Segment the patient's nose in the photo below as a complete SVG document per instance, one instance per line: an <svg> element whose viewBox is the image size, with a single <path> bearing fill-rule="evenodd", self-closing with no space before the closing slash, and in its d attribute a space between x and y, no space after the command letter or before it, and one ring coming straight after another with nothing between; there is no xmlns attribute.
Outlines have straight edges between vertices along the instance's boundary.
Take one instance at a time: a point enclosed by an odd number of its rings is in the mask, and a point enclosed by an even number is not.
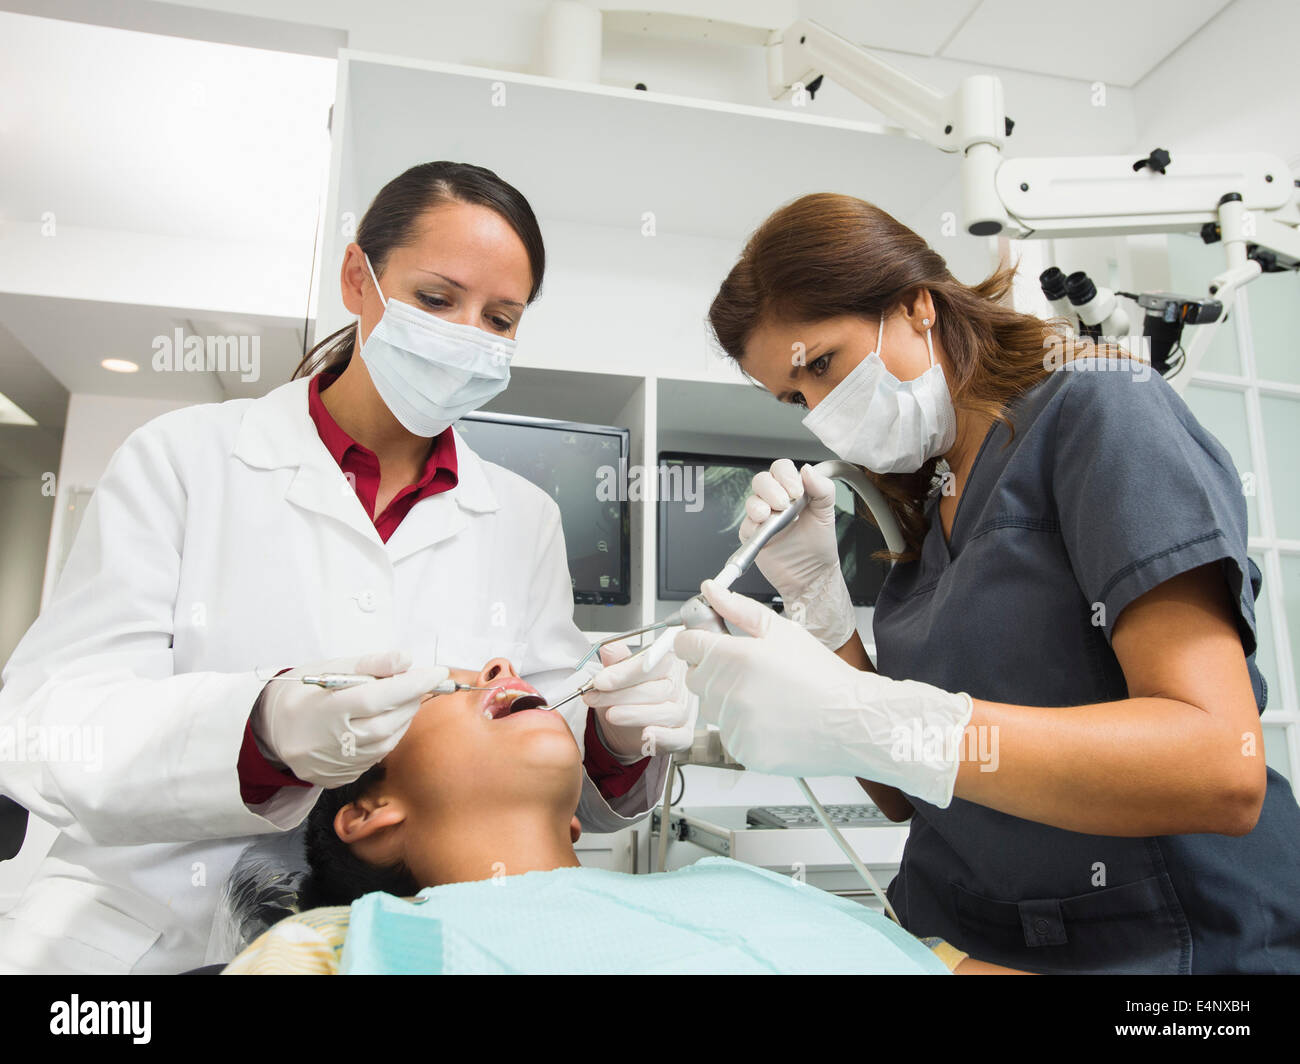
<svg viewBox="0 0 1300 1064"><path fill-rule="evenodd" d="M519 675L510 661L502 657L490 659L484 666L479 675L478 680L480 685L485 685L490 682L504 676L517 678Z"/></svg>

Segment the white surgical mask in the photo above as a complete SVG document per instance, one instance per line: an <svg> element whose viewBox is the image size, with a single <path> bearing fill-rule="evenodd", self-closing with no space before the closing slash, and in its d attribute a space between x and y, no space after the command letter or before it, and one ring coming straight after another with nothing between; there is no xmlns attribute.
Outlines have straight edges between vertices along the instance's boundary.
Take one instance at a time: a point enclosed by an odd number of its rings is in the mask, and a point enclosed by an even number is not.
<svg viewBox="0 0 1300 1064"><path fill-rule="evenodd" d="M919 469L928 459L947 452L957 436L955 412L941 366L935 360L929 328L926 333L931 367L914 380L901 382L886 367L880 357L884 318L883 313L877 345L803 420L803 424L831 450L844 459L878 473L911 473Z"/></svg>
<svg viewBox="0 0 1300 1064"><path fill-rule="evenodd" d="M362 345L361 353L377 392L400 423L412 434L423 437L437 436L465 414L479 408L507 388L516 340L492 335L476 327L453 323L401 301L384 298L367 255L366 263L384 306L384 312Z"/></svg>

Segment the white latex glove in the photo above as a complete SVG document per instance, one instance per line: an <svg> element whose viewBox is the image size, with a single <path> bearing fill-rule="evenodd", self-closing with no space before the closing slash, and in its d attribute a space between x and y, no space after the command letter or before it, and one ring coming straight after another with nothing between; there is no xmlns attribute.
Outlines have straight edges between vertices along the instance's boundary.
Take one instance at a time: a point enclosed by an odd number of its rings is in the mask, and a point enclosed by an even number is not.
<svg viewBox="0 0 1300 1064"><path fill-rule="evenodd" d="M254 708L251 721L253 733L260 745L301 780L331 789L354 781L396 747L425 695L449 676L449 670L441 665L410 669L411 656L396 651L369 655L357 659L337 660L291 671L286 677L332 672L374 675L378 680L335 691L282 679L267 683Z"/></svg>
<svg viewBox="0 0 1300 1064"><path fill-rule="evenodd" d="M699 703L687 690L684 682L686 667L670 650L672 634L664 633L654 647L633 658L626 642L610 644L600 649L601 664L605 666L594 678L595 687L582 696L587 705L595 709L599 729L605 744L621 763L631 764L645 757L684 751L692 745Z"/></svg>
<svg viewBox="0 0 1300 1064"><path fill-rule="evenodd" d="M974 710L969 696L913 681L898 681L856 669L833 654L801 628L759 603L705 581L702 590L719 614L753 638L686 629L675 636L674 651L688 666L687 687L699 695L701 716L719 726L723 746L749 770L792 776L856 776L890 785L942 808L950 805L959 764L960 740Z"/></svg>
<svg viewBox="0 0 1300 1064"><path fill-rule="evenodd" d="M784 511L794 499L807 492L809 504L796 520L766 545L755 560L761 572L782 597L786 616L806 629L832 651L840 648L854 635L857 625L850 594L842 573L835 528L835 484L828 478L815 473L811 464L798 471L790 459L778 459L769 470L754 476L751 495L746 500L746 516L739 529L741 543L748 542L758 528L775 512Z"/></svg>

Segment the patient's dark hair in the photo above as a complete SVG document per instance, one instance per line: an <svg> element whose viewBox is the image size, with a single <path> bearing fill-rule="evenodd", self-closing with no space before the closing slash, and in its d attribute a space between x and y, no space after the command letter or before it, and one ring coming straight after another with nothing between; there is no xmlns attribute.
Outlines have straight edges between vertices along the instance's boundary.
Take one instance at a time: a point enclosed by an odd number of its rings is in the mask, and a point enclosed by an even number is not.
<svg viewBox="0 0 1300 1064"><path fill-rule="evenodd" d="M421 888L404 862L388 866L370 864L354 854L350 846L337 836L333 824L337 812L345 806L365 796L386 777L384 766L378 763L352 783L322 793L306 821L305 846L309 875L301 891L301 911L326 906L347 905L370 892L386 892L403 898L416 894Z"/></svg>

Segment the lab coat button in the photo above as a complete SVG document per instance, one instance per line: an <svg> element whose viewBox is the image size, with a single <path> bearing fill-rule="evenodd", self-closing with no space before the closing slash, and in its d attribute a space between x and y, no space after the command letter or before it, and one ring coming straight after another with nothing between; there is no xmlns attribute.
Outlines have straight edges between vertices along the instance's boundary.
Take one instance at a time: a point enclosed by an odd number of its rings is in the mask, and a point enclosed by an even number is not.
<svg viewBox="0 0 1300 1064"><path fill-rule="evenodd" d="M357 605L363 612L373 612L376 608L376 598L373 591L367 590L360 593L356 596Z"/></svg>

